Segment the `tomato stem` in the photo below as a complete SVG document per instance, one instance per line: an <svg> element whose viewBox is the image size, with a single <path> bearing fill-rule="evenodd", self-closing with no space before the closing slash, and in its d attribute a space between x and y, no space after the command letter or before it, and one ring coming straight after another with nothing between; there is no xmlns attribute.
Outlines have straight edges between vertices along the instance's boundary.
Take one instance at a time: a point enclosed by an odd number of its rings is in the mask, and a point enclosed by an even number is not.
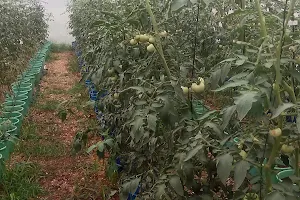
<svg viewBox="0 0 300 200"><path fill-rule="evenodd" d="M284 89L286 90L289 95L291 99L292 103L296 104L297 102L295 94L293 88L290 86L284 81L282 81Z"/></svg>
<svg viewBox="0 0 300 200"><path fill-rule="evenodd" d="M269 193L272 187L271 176L271 168L279 151L281 144L280 145L281 137L281 136L275 138L275 144L273 146L272 151L267 163L264 167L266 172L265 174L266 178L266 192Z"/></svg>
<svg viewBox="0 0 300 200"><path fill-rule="evenodd" d="M171 79L171 73L166 61L163 51L159 34L158 24L157 23L154 14L153 14L149 0L145 0L146 4L146 9L148 13L150 16L151 22L152 22L156 37L155 36L157 43L155 46L157 48L159 55L161 58L162 59L164 68L169 79L170 81Z"/></svg>
<svg viewBox="0 0 300 200"><path fill-rule="evenodd" d="M240 41L246 42L246 30L244 25L243 24L242 31L240 37ZM240 6L243 11L245 8L246 3L245 0L241 0L240 2ZM243 45L242 48L243 55L244 54L246 53L246 45Z"/></svg>
<svg viewBox="0 0 300 200"><path fill-rule="evenodd" d="M296 0L292 0L290 4L289 10L287 15L285 16L283 24L282 36L276 49L276 61L274 66L275 70L275 74L274 93L275 96L277 101L277 106L281 104L282 104L282 102L280 94L280 88L279 86L281 83L282 78L280 70L282 49L284 43L284 39L287 26L289 20L293 12ZM273 165L275 158L277 155L280 149L281 136L279 136L278 138L277 136L275 143L272 148L272 151L267 164L265 165L266 173L266 189L268 193L271 190L272 186L271 177L271 166ZM260 1L259 0L255 0L256 5L258 12L261 26L262 36L265 38L267 35L267 31L265 23L265 19L262 12L260 5ZM279 116L278 122L279 126L279 128L283 129L283 116ZM289 86L288 85L283 83L283 86L288 90L289 90ZM293 93L290 94L293 102L295 99Z"/></svg>
<svg viewBox="0 0 300 200"><path fill-rule="evenodd" d="M258 12L260 24L261 30L261 34L263 38L267 37L267 31L265 22L265 18L262 12L260 4L260 0L255 0L255 4Z"/></svg>
<svg viewBox="0 0 300 200"><path fill-rule="evenodd" d="M299 140L298 142L298 146L295 150L295 159L296 167L295 165L296 170L295 168L296 174L296 176L299 177Z"/></svg>

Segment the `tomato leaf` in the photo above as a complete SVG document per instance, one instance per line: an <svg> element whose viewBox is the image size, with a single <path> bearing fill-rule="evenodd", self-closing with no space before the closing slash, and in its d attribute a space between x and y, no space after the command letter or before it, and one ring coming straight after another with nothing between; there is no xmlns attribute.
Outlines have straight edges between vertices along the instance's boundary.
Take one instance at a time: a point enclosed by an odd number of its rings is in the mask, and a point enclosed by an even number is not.
<svg viewBox="0 0 300 200"><path fill-rule="evenodd" d="M199 145L187 153L186 158L184 160L185 162L189 160L197 154L203 147L203 145Z"/></svg>
<svg viewBox="0 0 300 200"><path fill-rule="evenodd" d="M225 63L225 66L221 68L221 81L224 82L231 68L231 64L227 63L226 65Z"/></svg>
<svg viewBox="0 0 300 200"><path fill-rule="evenodd" d="M250 166L248 162L244 160L239 161L235 166L234 177L234 186L236 191L239 187L240 187L244 180L246 176L247 172L250 168Z"/></svg>
<svg viewBox="0 0 300 200"><path fill-rule="evenodd" d="M256 97L257 97L257 92L249 92L240 96L235 100L236 108L238 115L239 120L245 119L244 118L250 110L252 108L252 104L258 100Z"/></svg>
<svg viewBox="0 0 300 200"><path fill-rule="evenodd" d="M176 11L180 9L185 6L187 6L188 2L188 0L173 0L171 4L171 9L172 13L174 11Z"/></svg>
<svg viewBox="0 0 300 200"><path fill-rule="evenodd" d="M220 178L221 182L225 185L228 178L230 174L232 167L233 158L229 153L221 156L217 157L217 171L218 175Z"/></svg>
<svg viewBox="0 0 300 200"><path fill-rule="evenodd" d="M274 191L276 192L273 192L267 195L265 199L266 200L285 200L285 196L279 192L278 191Z"/></svg>
<svg viewBox="0 0 300 200"><path fill-rule="evenodd" d="M222 72L222 70L220 69L212 73L211 78L211 87L212 89L216 89L220 80Z"/></svg>
<svg viewBox="0 0 300 200"><path fill-rule="evenodd" d="M223 116L223 122L221 128L224 130L227 126L229 122L230 121L232 116L236 110L236 107L238 106L234 105L232 106L231 106L225 109Z"/></svg>
<svg viewBox="0 0 300 200"><path fill-rule="evenodd" d="M114 139L111 138L109 139L104 140L104 143L111 147L113 147L114 143Z"/></svg>
<svg viewBox="0 0 300 200"><path fill-rule="evenodd" d="M157 116L153 114L149 114L147 118L147 121L149 129L153 130L151 131L156 131L156 127L157 123L156 124L157 120Z"/></svg>
<svg viewBox="0 0 300 200"><path fill-rule="evenodd" d="M215 90L211 90L217 92L224 90L228 88L231 88L240 86L248 84L248 81L244 80L238 80L240 81L231 82L227 84L226 84L219 88Z"/></svg>
<svg viewBox="0 0 300 200"><path fill-rule="evenodd" d="M179 176L175 175L173 177L172 175L169 181L169 182L171 186L178 195L183 196L184 194L183 186Z"/></svg>
<svg viewBox="0 0 300 200"><path fill-rule="evenodd" d="M235 64L238 66L239 66L243 65L246 61L247 60L242 59L241 60L237 60Z"/></svg>
<svg viewBox="0 0 300 200"><path fill-rule="evenodd" d="M292 69L290 70L289 71L290 75L297 79L297 81L300 81L300 74L297 70L293 69Z"/></svg>
<svg viewBox="0 0 300 200"><path fill-rule="evenodd" d="M139 133L137 132L139 132L141 127L143 124L143 120L145 119L139 116L138 115L135 119L130 125L132 125L131 131L130 134L133 139L137 142L139 141L141 137Z"/></svg>
<svg viewBox="0 0 300 200"><path fill-rule="evenodd" d="M208 127L212 129L216 135L220 138L222 138L222 131L221 131L219 126L216 124L212 122L206 122L204 125L205 128Z"/></svg>
<svg viewBox="0 0 300 200"><path fill-rule="evenodd" d="M287 109L292 107L296 105L292 103L284 103L280 105L276 110L272 112L273 114L271 119L273 119L277 117L284 111Z"/></svg>
<svg viewBox="0 0 300 200"><path fill-rule="evenodd" d="M127 194L128 197L128 193L134 194L137 189L139 185L141 180L140 178L136 178L136 179L131 180L125 183L121 186L121 191L126 192Z"/></svg>
<svg viewBox="0 0 300 200"><path fill-rule="evenodd" d="M94 150L97 146L98 145L93 145L89 147L87 151L87 153L89 153Z"/></svg>
<svg viewBox="0 0 300 200"><path fill-rule="evenodd" d="M158 199L162 199L162 197L165 193L166 185L164 184L159 184L161 185L157 185L157 191L155 195L155 198Z"/></svg>

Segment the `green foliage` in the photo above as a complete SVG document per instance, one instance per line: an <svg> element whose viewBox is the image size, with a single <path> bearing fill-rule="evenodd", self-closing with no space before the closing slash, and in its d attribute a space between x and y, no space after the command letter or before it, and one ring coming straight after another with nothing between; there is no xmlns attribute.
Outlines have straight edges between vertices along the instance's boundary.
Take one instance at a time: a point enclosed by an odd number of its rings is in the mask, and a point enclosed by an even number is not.
<svg viewBox="0 0 300 200"><path fill-rule="evenodd" d="M83 93L83 90L85 93L85 86L81 83L75 83L72 88L68 91L69 94L74 95Z"/></svg>
<svg viewBox="0 0 300 200"><path fill-rule="evenodd" d="M40 139L40 144L38 145L35 143L29 143L25 145L21 145L17 148L19 148L19 152L22 152L24 155L28 157L31 156L44 157L48 158L57 157L65 155L66 148L64 144L61 143L56 141L57 142L51 141L53 142L42 142ZM21 149L25 149L22 151L21 150Z"/></svg>
<svg viewBox="0 0 300 200"><path fill-rule="evenodd" d="M73 73L79 72L78 62L75 57L74 55L69 61L69 65L68 63L69 69L68 70Z"/></svg>
<svg viewBox="0 0 300 200"><path fill-rule="evenodd" d="M39 182L39 167L32 163L26 162L22 163L17 163L15 164L10 168L5 171L1 179L1 183L0 198L3 200L13 200L32 199L37 198L38 195L42 194L42 189L39 185L38 180Z"/></svg>
<svg viewBox="0 0 300 200"><path fill-rule="evenodd" d="M0 46L0 84L7 84L11 83L18 73L27 67L29 60L33 54L40 46L44 41L47 36L47 30L48 26L46 22L46 18L43 7L39 1L35 0L24 1L22 0L4 0L0 2L0 17L1 21Z"/></svg>
<svg viewBox="0 0 300 200"><path fill-rule="evenodd" d="M96 148L99 156L106 151L110 152L112 169L115 165L115 157L120 156L125 167L120 180L120 199L127 199L129 192L133 192L140 182L143 190L138 197L142 199L190 199L194 198L221 199L250 199L251 193L260 194L260 199L288 197L298 198L298 188L294 189L293 183L298 184L297 180L275 184L271 183L271 178L276 176L274 167L283 163L282 157L288 156L297 176L299 176L299 150L297 142L299 131L299 118L296 124L285 122L285 116L298 116L298 96L297 92L299 73L296 69L299 42L299 29L286 26L288 20L293 18L293 10L299 9L299 2L292 0L286 6L284 2L262 1L262 8L259 0L253 1L189 1L173 0L169 1L153 0L149 9L148 1L131 0L117 1L77 0L70 3L70 25L79 47L83 53L81 57L87 64L89 73L83 73L84 78L91 78L101 93L107 90L109 95L97 102L106 123L102 131L115 132L115 139L108 137L89 148L89 152ZM203 99L206 95L193 92L185 95L180 86L190 87L194 83L199 83L198 76L205 79L205 89L230 98L219 111L209 112L198 117L194 115L194 102ZM147 42L129 42L139 34L148 34L155 38L155 52L147 52ZM282 144L292 145L297 149L288 155L280 151ZM279 127L284 135L277 138L269 136L269 131ZM167 30L167 37L160 34L163 30ZM271 118L263 113L271 110ZM249 173L254 170L264 173ZM267 162L262 166L265 157ZM214 15L212 9L218 11ZM270 193L271 189L278 192ZM236 10L229 13L230 9ZM286 189L285 184L291 189Z"/></svg>
<svg viewBox="0 0 300 200"><path fill-rule="evenodd" d="M72 50L72 48L70 44L59 43L59 44L57 43L55 43L51 45L51 52L54 53L58 53L67 52Z"/></svg>
<svg viewBox="0 0 300 200"><path fill-rule="evenodd" d="M39 129L44 129L45 124L43 125L38 125L34 123L31 121L25 120L25 122L22 127L21 138L20 142L17 143L15 151L20 153L26 156L27 157L33 156L40 157L46 157L50 158L55 157L62 156L66 155L66 146L61 142L51 138L44 136L40 135Z"/></svg>
<svg viewBox="0 0 300 200"><path fill-rule="evenodd" d="M83 150L86 146L88 139L88 131L84 132L78 132L74 138L72 147L73 153L74 154L75 154Z"/></svg>
<svg viewBox="0 0 300 200"><path fill-rule="evenodd" d="M54 100L49 100L45 102L41 102L35 106L37 107L37 108L44 111L54 111L58 108L59 102L60 101Z"/></svg>
<svg viewBox="0 0 300 200"><path fill-rule="evenodd" d="M46 62L51 62L57 60L59 58L58 55L54 54L50 54L52 53L48 54L48 56L46 58Z"/></svg>

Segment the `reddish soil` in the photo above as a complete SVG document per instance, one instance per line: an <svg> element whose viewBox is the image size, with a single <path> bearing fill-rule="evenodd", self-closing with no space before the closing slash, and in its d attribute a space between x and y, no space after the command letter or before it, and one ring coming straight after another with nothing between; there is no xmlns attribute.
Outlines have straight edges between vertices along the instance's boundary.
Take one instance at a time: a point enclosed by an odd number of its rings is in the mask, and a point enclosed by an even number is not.
<svg viewBox="0 0 300 200"><path fill-rule="evenodd" d="M38 198L42 200L88 200L86 199L102 200L102 189L107 188L115 188L110 184L105 175L106 161L99 160L94 153L89 155L82 153L75 156L71 154L72 144L73 139L77 132L84 131L91 119L81 110L77 110L77 107L71 107L73 114L68 114L67 119L63 123L58 116L56 110L51 111L46 111L35 105L31 109L26 121L37 125L37 133L42 138L39 144L31 144L36 145L50 144L55 145L57 143L64 145L64 151L55 156L48 156L44 157L40 155L27 156L16 152L12 158L12 162L28 161L36 163L40 166L42 174L40 181L42 187L46 193ZM58 53L53 56L58 58L47 64L48 72L44 77L40 85L40 96L37 100L36 104L41 105L54 100L58 102L69 101L75 100L68 91L80 80L80 74L74 73L68 71L69 59L75 59L72 53L67 52L65 53ZM95 136L90 136L88 146L96 142L100 139ZM95 170L90 170L96 165L100 166ZM25 139L24 143L28 143ZM61 91L59 93L54 91ZM115 196L113 199L117 199Z"/></svg>
<svg viewBox="0 0 300 200"><path fill-rule="evenodd" d="M4 85L0 85L0 104L4 102L5 98L5 93L9 92L9 90L8 86Z"/></svg>

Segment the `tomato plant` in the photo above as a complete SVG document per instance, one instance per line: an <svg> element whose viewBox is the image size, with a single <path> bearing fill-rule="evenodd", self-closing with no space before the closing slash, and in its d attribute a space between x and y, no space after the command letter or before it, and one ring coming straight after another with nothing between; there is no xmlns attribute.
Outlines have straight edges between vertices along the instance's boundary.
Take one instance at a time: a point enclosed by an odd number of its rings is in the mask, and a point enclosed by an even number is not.
<svg viewBox="0 0 300 200"><path fill-rule="evenodd" d="M45 15L43 6L36 0L23 1L21 0L4 0L0 2L0 19L1 17L0 25L1 29L0 36L0 84L3 85L9 85L17 76L20 72L27 67L29 60L44 41L47 36L47 29L48 27L46 21L47 19Z"/></svg>
<svg viewBox="0 0 300 200"><path fill-rule="evenodd" d="M77 49L82 51L81 60L85 62L83 75L85 79L90 79L95 83L100 95L108 90L109 94L95 103L102 113L102 133L106 138L90 148L89 152L96 148L99 156L104 156L103 151L110 151L111 160L107 171L109 176L114 176L118 170L115 159L120 157L123 170L120 177L120 199L127 199L129 193L133 193L141 185L140 199L270 199L299 198L298 175L299 177L299 122L292 123L286 118L298 116L299 74L297 70L299 37L299 31L296 25L299 3L294 0L286 1L237 1L157 0L87 1L80 0L70 2L70 26L76 39ZM227 97L230 101L224 101L221 110L213 110L200 114L207 93L212 93L216 96ZM280 166L291 167L290 171L280 171Z"/></svg>

